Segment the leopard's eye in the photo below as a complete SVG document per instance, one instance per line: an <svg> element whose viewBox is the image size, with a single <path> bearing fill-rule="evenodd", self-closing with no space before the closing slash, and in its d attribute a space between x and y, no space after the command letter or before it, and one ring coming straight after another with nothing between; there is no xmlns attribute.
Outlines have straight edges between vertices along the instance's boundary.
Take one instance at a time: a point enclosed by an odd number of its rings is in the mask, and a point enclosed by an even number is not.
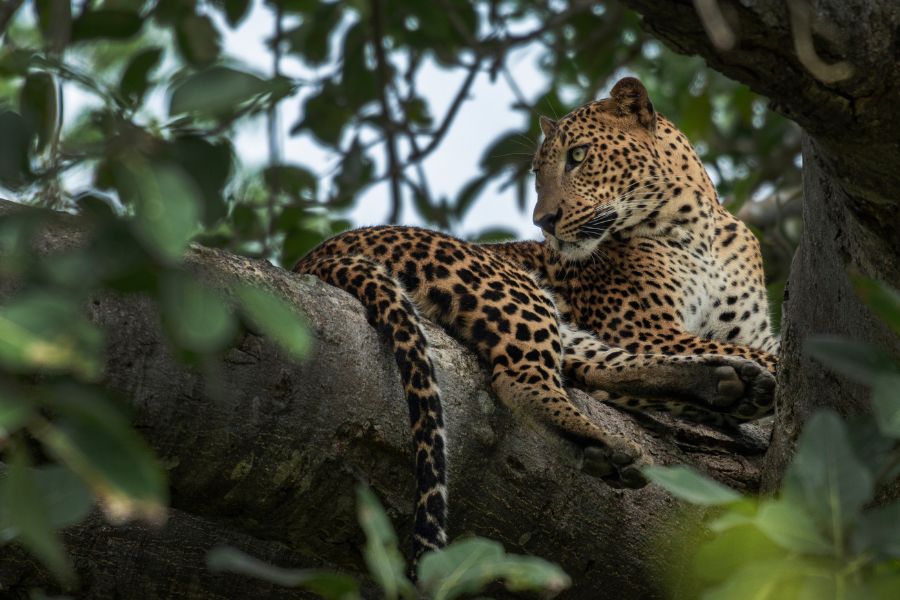
<svg viewBox="0 0 900 600"><path fill-rule="evenodd" d="M567 152L566 169L568 171L572 169L579 164L584 161L587 155L587 146L581 146L572 148Z"/></svg>

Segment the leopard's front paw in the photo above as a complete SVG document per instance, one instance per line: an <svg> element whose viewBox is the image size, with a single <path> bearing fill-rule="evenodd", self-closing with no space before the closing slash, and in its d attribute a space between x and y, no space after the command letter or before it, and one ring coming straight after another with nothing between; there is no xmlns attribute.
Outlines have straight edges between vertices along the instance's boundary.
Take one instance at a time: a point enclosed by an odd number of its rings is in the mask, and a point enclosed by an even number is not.
<svg viewBox="0 0 900 600"><path fill-rule="evenodd" d="M771 413L774 402L774 396L776 385L775 376L757 363L748 360L746 365L741 366L740 373L741 378L746 382L746 391L736 404L726 412L740 420L751 420L759 418Z"/></svg>
<svg viewBox="0 0 900 600"><path fill-rule="evenodd" d="M700 356L707 375L701 377L701 384L696 391L702 400L716 410L733 414L743 419L756 418L763 415L769 411L773 402L775 386L775 378L766 368L751 360L738 357L719 355Z"/></svg>
<svg viewBox="0 0 900 600"><path fill-rule="evenodd" d="M644 457L640 446L623 438L617 438L611 440L607 446L588 446L583 449L582 471L589 475L599 478L612 487L637 489L646 486L648 482L640 470L649 463Z"/></svg>

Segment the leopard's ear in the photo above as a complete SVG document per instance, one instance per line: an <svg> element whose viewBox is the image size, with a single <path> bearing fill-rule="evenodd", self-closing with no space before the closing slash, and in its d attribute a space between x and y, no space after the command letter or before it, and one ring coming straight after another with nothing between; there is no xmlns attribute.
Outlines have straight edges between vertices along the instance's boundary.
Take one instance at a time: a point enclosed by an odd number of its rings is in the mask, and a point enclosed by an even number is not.
<svg viewBox="0 0 900 600"><path fill-rule="evenodd" d="M616 115L623 117L633 117L638 124L648 130L651 134L655 134L656 120L656 114L645 87L638 79L631 77L625 77L618 81L613 88L610 94L614 104Z"/></svg>
<svg viewBox="0 0 900 600"><path fill-rule="evenodd" d="M552 137L556 132L558 127L558 123L548 117L541 115L539 121L540 127L546 139Z"/></svg>

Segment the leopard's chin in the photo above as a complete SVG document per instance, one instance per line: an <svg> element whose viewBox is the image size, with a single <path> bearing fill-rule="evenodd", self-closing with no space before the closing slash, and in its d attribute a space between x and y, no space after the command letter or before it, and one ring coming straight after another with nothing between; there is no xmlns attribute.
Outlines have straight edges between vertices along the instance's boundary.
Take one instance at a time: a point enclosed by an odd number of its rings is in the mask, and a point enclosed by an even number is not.
<svg viewBox="0 0 900 600"><path fill-rule="evenodd" d="M588 259L594 252L600 244L602 238L571 241L561 240L550 234L544 232L546 242L555 251L568 261L573 262L577 262Z"/></svg>

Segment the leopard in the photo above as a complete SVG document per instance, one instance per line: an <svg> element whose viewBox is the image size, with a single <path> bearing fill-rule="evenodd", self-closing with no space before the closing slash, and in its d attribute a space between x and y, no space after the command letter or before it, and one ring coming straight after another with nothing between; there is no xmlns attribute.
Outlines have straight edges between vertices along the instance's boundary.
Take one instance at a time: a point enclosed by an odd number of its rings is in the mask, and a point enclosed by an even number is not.
<svg viewBox="0 0 900 600"><path fill-rule="evenodd" d="M532 217L545 239L478 244L425 228L394 225L351 229L323 242L298 261L292 271L313 275L353 296L364 306L366 317L392 350L403 385L413 439L416 487L413 521L413 561L447 543L448 484L447 445L439 387L422 319L434 321L473 351L485 365L495 397L515 413L573 443L581 454L582 471L616 488L640 488L649 482L640 469L650 462L636 442L599 426L572 402L565 385L582 387L596 399L632 412L667 411L679 417L726 427L759 419L772 413L778 342L772 333L759 244L752 232L722 206L713 183L688 138L654 108L644 84L630 76L615 83L609 97L580 106L562 118L539 117L542 140L532 160L537 200Z"/></svg>

